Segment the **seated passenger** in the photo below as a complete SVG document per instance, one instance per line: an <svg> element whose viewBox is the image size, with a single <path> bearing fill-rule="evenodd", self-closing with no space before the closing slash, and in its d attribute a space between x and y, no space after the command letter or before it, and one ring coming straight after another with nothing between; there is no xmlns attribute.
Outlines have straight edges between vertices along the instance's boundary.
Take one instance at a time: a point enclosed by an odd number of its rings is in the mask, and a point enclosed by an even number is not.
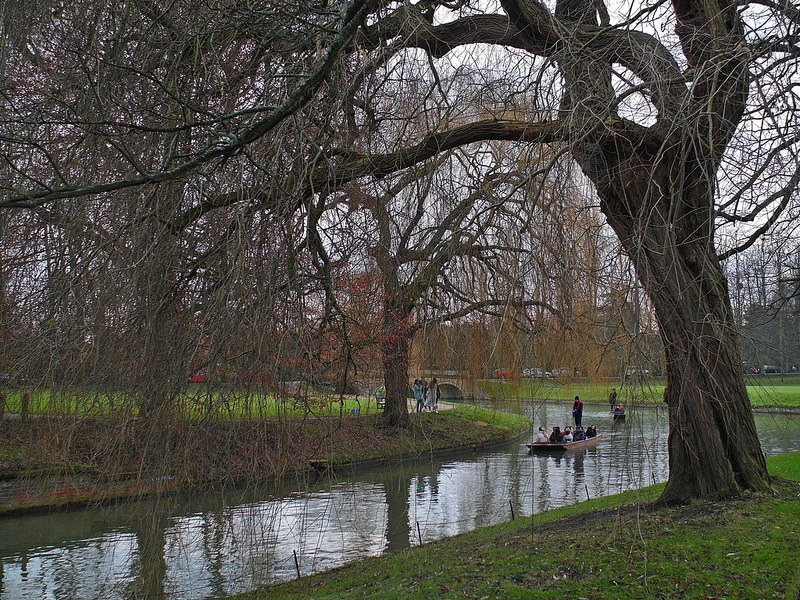
<svg viewBox="0 0 800 600"><path fill-rule="evenodd" d="M556 426L557 427L553 427L553 430L549 438L549 441L555 443L564 441L563 440L563 436L559 428Z"/></svg>
<svg viewBox="0 0 800 600"><path fill-rule="evenodd" d="M576 429L574 433L573 434L573 440L576 441L580 441L586 439L586 436L584 431L582 427L576 427Z"/></svg>
<svg viewBox="0 0 800 600"><path fill-rule="evenodd" d="M574 437L572 431L570 427L566 427L564 432L563 435L563 441L567 442L571 442L574 441Z"/></svg>
<svg viewBox="0 0 800 600"><path fill-rule="evenodd" d="M588 438L592 438L597 436L597 432L596 427L595 425L591 425L586 431L586 437Z"/></svg>
<svg viewBox="0 0 800 600"><path fill-rule="evenodd" d="M540 427L535 440L536 443L548 442L550 440L549 439L543 427Z"/></svg>

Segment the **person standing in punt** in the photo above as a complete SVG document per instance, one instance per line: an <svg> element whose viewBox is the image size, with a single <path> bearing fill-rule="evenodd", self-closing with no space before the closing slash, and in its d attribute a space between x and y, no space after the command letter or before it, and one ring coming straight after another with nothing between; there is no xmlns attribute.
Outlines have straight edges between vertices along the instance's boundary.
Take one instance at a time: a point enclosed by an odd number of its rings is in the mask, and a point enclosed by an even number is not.
<svg viewBox="0 0 800 600"><path fill-rule="evenodd" d="M576 395L574 400L572 412L576 427L581 427L582 423L583 404L578 395Z"/></svg>

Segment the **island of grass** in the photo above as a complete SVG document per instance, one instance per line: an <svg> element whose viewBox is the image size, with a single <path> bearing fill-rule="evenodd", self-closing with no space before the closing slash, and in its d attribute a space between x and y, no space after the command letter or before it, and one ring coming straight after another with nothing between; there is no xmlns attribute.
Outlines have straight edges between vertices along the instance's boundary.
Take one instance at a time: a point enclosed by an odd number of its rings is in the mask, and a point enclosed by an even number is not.
<svg viewBox="0 0 800 600"><path fill-rule="evenodd" d="M321 574L235 596L236 600L317 598L322 599L371 598L391 599L470 598L549 599L580 598L626 600L655 599L800 598L800 453L767 459L773 481L773 492L720 501L697 501L681 507L666 507L655 502L663 485L601 498L449 538L387 556L361 560Z"/></svg>
<svg viewBox="0 0 800 600"><path fill-rule="evenodd" d="M148 422L135 416L121 417L112 413L71 415L43 410L42 405L22 419L19 412L0 420L0 479L13 482L0 497L0 514L33 508L98 501L210 484L236 484L257 479L277 478L306 470L394 460L403 457L418 457L446 450L482 448L507 441L527 431L531 423L526 417L462 404L440 412L413 414L408 428L386 428L372 403L349 400L348 407L317 402L314 408L287 405L267 418L245 413L243 406L234 408L236 416L219 414L204 418L177 415Z"/></svg>

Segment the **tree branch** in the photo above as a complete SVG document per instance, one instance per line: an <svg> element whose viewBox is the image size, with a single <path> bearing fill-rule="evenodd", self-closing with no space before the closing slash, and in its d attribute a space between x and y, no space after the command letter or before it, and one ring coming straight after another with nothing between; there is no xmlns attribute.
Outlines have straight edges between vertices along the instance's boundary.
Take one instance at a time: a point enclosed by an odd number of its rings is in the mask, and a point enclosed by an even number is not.
<svg viewBox="0 0 800 600"><path fill-rule="evenodd" d="M467 124L448 131L434 133L426 137L416 145L391 153L369 156L352 153L336 165L327 163L315 169L303 182L285 182L267 187L246 189L206 199L184 212L168 225L174 231L180 231L210 211L227 206L246 199L257 203L263 208L294 210L298 208L304 199L317 192L330 191L358 178L366 176L382 177L422 162L441 152L472 143L494 140L517 141L548 144L569 140L564 122L558 120L534 123L516 120L502 120L490 119ZM602 123L597 134L600 139L607 138L609 142L620 136L648 151L657 152L662 142L656 136L650 135L646 129L623 119L609 119ZM299 188L301 193L288 204L286 190Z"/></svg>
<svg viewBox="0 0 800 600"><path fill-rule="evenodd" d="M97 184L78 186L66 186L34 192L21 192L0 203L0 207L11 208L35 208L58 199L82 197L177 179L193 172L200 167L216 159L232 156L263 136L310 101L325 81L342 52L353 37L366 16L376 8L381 0L353 0L344 13L342 25L321 66L268 115L246 128L238 136L230 136L202 150L197 157L172 169L142 175L138 177Z"/></svg>

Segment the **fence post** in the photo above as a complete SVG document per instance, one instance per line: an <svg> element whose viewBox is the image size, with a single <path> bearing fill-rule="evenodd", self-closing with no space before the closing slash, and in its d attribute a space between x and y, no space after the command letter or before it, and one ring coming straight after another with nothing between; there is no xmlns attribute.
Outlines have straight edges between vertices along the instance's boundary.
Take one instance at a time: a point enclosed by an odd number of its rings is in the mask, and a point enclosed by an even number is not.
<svg viewBox="0 0 800 600"><path fill-rule="evenodd" d="M28 392L24 392L21 397L20 418L22 421L27 420L29 413L29 402L30 400Z"/></svg>

